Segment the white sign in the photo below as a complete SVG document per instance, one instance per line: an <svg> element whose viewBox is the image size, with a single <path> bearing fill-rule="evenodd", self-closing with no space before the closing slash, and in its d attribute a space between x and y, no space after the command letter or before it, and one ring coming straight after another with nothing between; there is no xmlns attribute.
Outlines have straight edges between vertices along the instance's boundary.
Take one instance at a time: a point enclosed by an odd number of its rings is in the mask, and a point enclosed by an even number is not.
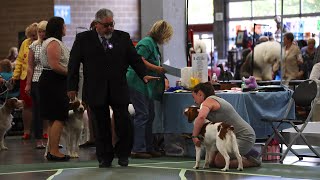
<svg viewBox="0 0 320 180"><path fill-rule="evenodd" d="M221 12L217 12L215 15L215 21L223 21L223 13Z"/></svg>
<svg viewBox="0 0 320 180"><path fill-rule="evenodd" d="M208 66L207 68L208 55L205 53L195 53L191 55L192 59L192 73L193 78L195 78L199 80L199 82L207 82L208 80Z"/></svg>
<svg viewBox="0 0 320 180"><path fill-rule="evenodd" d="M70 5L54 5L54 16L62 17L64 19L65 23L66 24L70 24L71 22L71 12Z"/></svg>

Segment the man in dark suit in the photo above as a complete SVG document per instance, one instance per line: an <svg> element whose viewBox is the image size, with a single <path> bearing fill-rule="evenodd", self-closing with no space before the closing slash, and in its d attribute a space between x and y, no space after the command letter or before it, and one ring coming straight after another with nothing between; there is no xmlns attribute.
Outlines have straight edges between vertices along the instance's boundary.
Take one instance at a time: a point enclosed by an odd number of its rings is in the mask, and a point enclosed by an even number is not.
<svg viewBox="0 0 320 180"><path fill-rule="evenodd" d="M128 87L126 77L127 69L129 65L134 68L139 77L146 83L150 80L155 80L159 78L146 75L146 68L141 58L137 53L131 41L128 33L114 29L115 23L113 19L113 12L107 9L100 9L95 16L96 25L94 30L84 32L77 34L76 38L71 51L68 67L68 95L71 100L75 99L78 90L79 72L80 63L83 63L83 76L84 74L83 97L84 101L89 105L92 115L94 127L94 131L96 136L96 154L100 168L106 167L110 167L115 153L119 159L117 164L124 166L128 166L128 158L131 152L132 144L132 125L130 120L128 111L129 97ZM112 138L110 120L109 105L112 107L115 119L115 129L119 140L113 148L112 143Z"/></svg>

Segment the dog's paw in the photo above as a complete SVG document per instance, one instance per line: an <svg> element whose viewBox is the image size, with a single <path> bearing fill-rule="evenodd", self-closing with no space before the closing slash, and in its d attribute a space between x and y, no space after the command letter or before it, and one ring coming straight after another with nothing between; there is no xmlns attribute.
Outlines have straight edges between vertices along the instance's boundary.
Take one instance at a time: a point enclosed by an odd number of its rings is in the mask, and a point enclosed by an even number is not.
<svg viewBox="0 0 320 180"><path fill-rule="evenodd" d="M207 164L208 163L204 164L203 169L208 169L209 167L209 163Z"/></svg>
<svg viewBox="0 0 320 180"><path fill-rule="evenodd" d="M243 167L238 167L237 170L239 171L243 171Z"/></svg>
<svg viewBox="0 0 320 180"><path fill-rule="evenodd" d="M224 167L226 168L221 169L221 171L228 171L230 169L228 168Z"/></svg>
<svg viewBox="0 0 320 180"><path fill-rule="evenodd" d="M5 146L4 146L0 148L0 150L7 150L9 149Z"/></svg>
<svg viewBox="0 0 320 180"><path fill-rule="evenodd" d="M75 152L73 153L71 153L70 157L73 158L79 158L79 154Z"/></svg>

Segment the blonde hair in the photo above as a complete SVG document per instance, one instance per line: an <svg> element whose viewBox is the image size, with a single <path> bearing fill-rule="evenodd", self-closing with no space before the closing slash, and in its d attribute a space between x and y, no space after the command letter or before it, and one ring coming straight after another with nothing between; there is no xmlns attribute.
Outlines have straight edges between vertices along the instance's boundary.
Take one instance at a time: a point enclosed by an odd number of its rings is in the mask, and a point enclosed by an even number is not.
<svg viewBox="0 0 320 180"><path fill-rule="evenodd" d="M8 59L4 59L0 61L0 72L5 72L7 73L12 72L13 68L12 67L11 61Z"/></svg>
<svg viewBox="0 0 320 180"><path fill-rule="evenodd" d="M308 40L307 43L307 44L311 44L315 45L316 41L315 43L315 39L312 39L312 38Z"/></svg>
<svg viewBox="0 0 320 180"><path fill-rule="evenodd" d="M37 31L39 31L40 30L45 31L46 29L47 23L49 22L45 21L41 21L41 23L40 21L37 27ZM40 39L39 34L38 32L37 32L38 36L38 38L35 42L35 44L41 44L43 41L43 39Z"/></svg>
<svg viewBox="0 0 320 180"><path fill-rule="evenodd" d="M37 29L38 23L33 23L31 24L27 27L25 31L25 36L26 34L27 38L29 38L35 34L37 33Z"/></svg>
<svg viewBox="0 0 320 180"><path fill-rule="evenodd" d="M158 44L163 44L169 41L171 38L173 34L173 29L171 25L167 22L163 20L158 20L158 21L154 23L149 33L149 36L153 38Z"/></svg>

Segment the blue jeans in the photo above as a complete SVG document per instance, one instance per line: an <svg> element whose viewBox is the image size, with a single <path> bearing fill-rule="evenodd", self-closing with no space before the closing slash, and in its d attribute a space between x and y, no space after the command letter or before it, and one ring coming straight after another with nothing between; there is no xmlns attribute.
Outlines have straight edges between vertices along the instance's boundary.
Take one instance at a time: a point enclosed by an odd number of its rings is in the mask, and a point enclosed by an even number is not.
<svg viewBox="0 0 320 180"><path fill-rule="evenodd" d="M132 103L135 110L135 113L133 121L134 131L134 139L132 152L149 152L153 151L153 140L152 129L153 121L155 116L154 109L154 101L147 96L131 88L129 88L131 103Z"/></svg>

